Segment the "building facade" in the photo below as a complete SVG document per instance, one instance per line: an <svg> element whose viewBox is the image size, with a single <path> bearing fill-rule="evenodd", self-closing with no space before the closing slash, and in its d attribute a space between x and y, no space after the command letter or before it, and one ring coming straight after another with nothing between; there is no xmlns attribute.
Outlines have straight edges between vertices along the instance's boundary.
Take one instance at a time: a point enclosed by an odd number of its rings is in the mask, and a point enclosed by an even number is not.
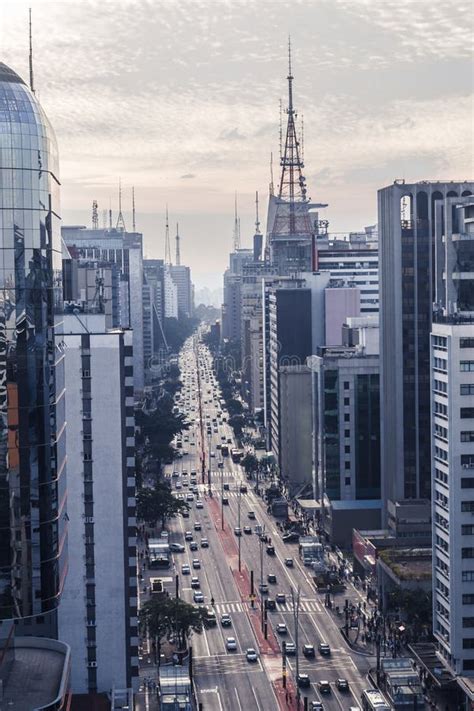
<svg viewBox="0 0 474 711"><path fill-rule="evenodd" d="M70 475L68 510L70 532L69 543L69 569L59 613L59 635L72 649L72 689L75 694L109 692L114 688L129 688L137 684L138 672L137 582L135 512L135 445L132 332L119 329L106 330L104 316L83 314L65 316L65 361L66 413L68 432L68 464Z"/></svg>
<svg viewBox="0 0 474 711"><path fill-rule="evenodd" d="M194 309L193 300L193 292L190 268L183 265L170 265L169 268L171 277L176 284L178 308L178 317L182 316L188 318L190 318L193 314Z"/></svg>
<svg viewBox="0 0 474 711"><path fill-rule="evenodd" d="M26 623L17 627L30 635L57 637L57 611L67 569L66 464L64 374L64 348L62 332L62 257L59 221L59 184L57 145L53 130L35 96L15 72L0 62L0 141L1 155L0 210L0 239L2 251L0 298L0 418L2 423L0 441L0 619L15 618Z"/></svg>

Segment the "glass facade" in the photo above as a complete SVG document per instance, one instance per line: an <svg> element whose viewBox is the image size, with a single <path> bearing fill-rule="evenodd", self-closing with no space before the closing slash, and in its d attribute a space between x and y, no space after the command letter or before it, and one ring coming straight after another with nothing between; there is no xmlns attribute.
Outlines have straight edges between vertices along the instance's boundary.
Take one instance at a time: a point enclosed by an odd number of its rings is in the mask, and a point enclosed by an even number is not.
<svg viewBox="0 0 474 711"><path fill-rule="evenodd" d="M354 408L355 452L356 499L380 499L380 409L379 374L358 374L355 379L355 404Z"/></svg>
<svg viewBox="0 0 474 711"><path fill-rule="evenodd" d="M337 500L341 498L340 481L340 463L339 440L339 409L338 392L339 382L337 369L325 370L324 377L324 417L325 463L324 467L325 471L325 492L330 499Z"/></svg>
<svg viewBox="0 0 474 711"><path fill-rule="evenodd" d="M53 625L54 615L50 615L57 606L65 572L66 536L65 434L63 348L61 339L62 283L62 262L59 220L59 189L57 145L51 126L32 92L12 70L0 63L0 389L0 619L38 617L37 621Z"/></svg>

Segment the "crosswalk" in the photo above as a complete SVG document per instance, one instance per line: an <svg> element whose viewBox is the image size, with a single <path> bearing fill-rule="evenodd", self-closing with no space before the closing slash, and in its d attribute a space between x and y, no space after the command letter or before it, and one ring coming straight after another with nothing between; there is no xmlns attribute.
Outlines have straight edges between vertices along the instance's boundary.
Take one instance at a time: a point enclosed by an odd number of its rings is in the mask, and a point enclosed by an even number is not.
<svg viewBox="0 0 474 711"><path fill-rule="evenodd" d="M244 612L250 608L250 603L246 603L239 601L233 602L219 602L215 603L215 609L217 614L227 613L227 614ZM302 599L300 602L300 613L318 613L322 611L322 607L318 601L309 599L308 600ZM282 604L277 604L277 611L284 613L293 613L293 606L291 602L287 602Z"/></svg>

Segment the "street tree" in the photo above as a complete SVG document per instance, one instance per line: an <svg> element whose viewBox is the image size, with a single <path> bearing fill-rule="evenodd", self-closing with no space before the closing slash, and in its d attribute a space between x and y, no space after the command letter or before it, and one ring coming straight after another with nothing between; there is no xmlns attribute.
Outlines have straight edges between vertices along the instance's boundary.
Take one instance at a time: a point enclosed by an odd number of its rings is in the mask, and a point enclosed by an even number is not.
<svg viewBox="0 0 474 711"><path fill-rule="evenodd" d="M166 520L185 510L189 510L189 505L184 501L174 497L168 485L159 481L154 487L146 487L139 490L136 497L137 513L137 517L151 526L156 525L157 521L161 521L162 527L165 526Z"/></svg>

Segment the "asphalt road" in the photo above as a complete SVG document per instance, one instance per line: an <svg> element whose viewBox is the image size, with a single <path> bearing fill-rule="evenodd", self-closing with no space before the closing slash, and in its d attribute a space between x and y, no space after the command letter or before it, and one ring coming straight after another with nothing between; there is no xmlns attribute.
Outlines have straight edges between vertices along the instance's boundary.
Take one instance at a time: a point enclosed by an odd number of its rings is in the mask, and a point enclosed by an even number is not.
<svg viewBox="0 0 474 711"><path fill-rule="evenodd" d="M267 513L265 504L247 483L240 465L233 463L230 456L222 458L218 447L224 440L233 439L232 429L223 420L227 414L220 408L218 387L213 378L210 353L200 344L198 359L190 341L180 357L183 386L179 406L193 425L182 437L183 456L166 469L174 488L181 486L177 493L188 495L191 472L196 472L199 492L191 503L190 518L179 517L169 523L170 540L185 544L185 552L174 554L174 568L168 575L179 574L180 596L193 603L192 575L197 576L205 604L210 606L213 597L218 625L192 637L196 688L204 711L249 711L273 711L279 708L296 708L295 701L286 703L281 687L282 672L281 641L296 642L291 590L300 590L298 649L308 642L316 647L316 657L309 660L299 653L299 671L310 675L310 688L301 689L301 698L323 701L325 709L347 710L360 705L361 691L369 686L365 675L374 661L353 652L346 645L336 624L324 604L324 596L318 595L311 580L310 571L301 564L298 555L298 544L283 544L273 517ZM266 582L268 573L276 574L277 584L269 584L269 598L280 592L286 593L286 603L278 605L276 611L268 612L268 642L264 641L260 623L258 586L261 578ZM275 547L276 555L271 558L263 547L263 556L254 528L257 523L262 524ZM296 658L288 656L288 689L295 692ZM253 571L257 598L254 613L248 596L250 571ZM248 663L244 653L250 646L259 652L258 663ZM193 552L183 538L188 530L198 544L198 550ZM320 642L327 642L331 648L330 658L321 656L317 648ZM340 692L335 685L339 676L349 681L349 692ZM252 533L235 536L234 529L239 524L252 526ZM224 612L231 616L232 627L223 629L219 619ZM237 651L227 651L225 639L229 636L236 637ZM330 694L321 695L318 684L323 680L330 681ZM287 624L287 634L280 635L274 631L278 622ZM210 461L212 499L208 493L208 467ZM201 537L208 537L209 548L200 548ZM240 483L248 485L248 494L239 494ZM238 547L240 539L241 577L238 572ZM182 564L190 565L190 575L182 573ZM202 476L203 451L206 470L204 484ZM204 508L197 508L195 500L198 495ZM288 567L283 560L293 558L293 567ZM200 569L193 569L193 559L199 560ZM249 519L249 511L255 512L256 520ZM222 493L229 501L222 507ZM207 423L211 423L211 435L207 435ZM198 521L202 530L193 530ZM224 528L220 519L224 512ZM230 490L223 491L224 483Z"/></svg>

